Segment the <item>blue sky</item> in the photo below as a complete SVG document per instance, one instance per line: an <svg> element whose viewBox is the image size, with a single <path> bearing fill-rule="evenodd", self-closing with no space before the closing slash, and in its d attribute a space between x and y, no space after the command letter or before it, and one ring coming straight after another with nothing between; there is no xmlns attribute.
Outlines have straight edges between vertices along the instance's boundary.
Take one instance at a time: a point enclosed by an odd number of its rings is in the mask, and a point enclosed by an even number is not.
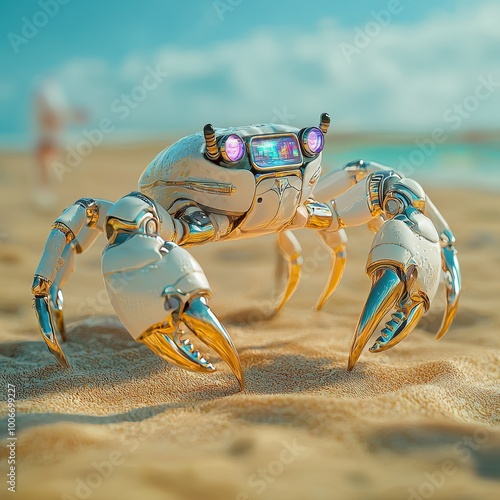
<svg viewBox="0 0 500 500"><path fill-rule="evenodd" d="M30 102L35 82L50 72L58 77L71 103L88 109L88 129L96 126L103 117L113 121L114 137L147 137L178 129L198 131L207 120L221 126L270 121L289 121L299 126L316 120L321 111L329 111L338 129L347 131L430 130L438 126L453 128L455 122L442 117L473 95L483 79L500 80L500 1L405 0L312 1L258 0L127 1L67 0L26 43L18 43L26 17L30 22L42 9L43 0L0 1L0 142L22 142L29 137ZM491 83L490 94L477 106L462 119L460 129L496 128L499 124L500 94ZM127 112L119 113L116 102L142 84L150 69L160 67L167 76L139 102ZM45 0L49 5L59 0Z"/></svg>

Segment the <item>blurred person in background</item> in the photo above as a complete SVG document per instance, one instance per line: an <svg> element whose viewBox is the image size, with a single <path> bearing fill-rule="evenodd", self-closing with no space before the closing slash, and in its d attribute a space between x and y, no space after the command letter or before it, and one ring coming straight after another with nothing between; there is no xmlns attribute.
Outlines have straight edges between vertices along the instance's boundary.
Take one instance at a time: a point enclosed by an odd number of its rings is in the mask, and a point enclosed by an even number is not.
<svg viewBox="0 0 500 500"><path fill-rule="evenodd" d="M85 113L82 109L70 107L63 88L54 76L50 76L43 79L35 90L34 104L36 135L35 156L35 166L33 192L33 201L38 209L48 209L55 205L56 197L53 185L52 165L60 156L63 148L64 134L67 127L74 123L83 123L86 117Z"/></svg>

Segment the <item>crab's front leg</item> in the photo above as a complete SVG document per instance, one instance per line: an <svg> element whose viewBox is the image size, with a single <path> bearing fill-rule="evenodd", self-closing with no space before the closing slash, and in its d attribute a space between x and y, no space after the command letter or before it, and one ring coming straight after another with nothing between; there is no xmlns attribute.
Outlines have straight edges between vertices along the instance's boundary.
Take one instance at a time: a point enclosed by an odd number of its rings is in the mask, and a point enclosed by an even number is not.
<svg viewBox="0 0 500 500"><path fill-rule="evenodd" d="M324 227L320 228L327 233L337 231L343 228L365 224L381 216L385 219L374 239L367 263L367 272L372 280L372 287L359 320L351 349L348 367L352 369L365 346L386 314L393 311L392 319L388 321L370 351L376 353L394 346L409 334L429 307L438 287L441 258L439 236L432 222L424 215L425 195L421 187L412 179L403 179L393 171L384 171L371 174L341 195L325 204L310 200L304 204L307 211L306 227L314 227L314 221Z"/></svg>
<svg viewBox="0 0 500 500"><path fill-rule="evenodd" d="M64 211L56 220L47 239L41 260L35 272L32 288L34 307L40 332L49 350L54 356L61 367L70 366L57 339L58 334L66 341L63 311L63 297L61 289L73 270L75 255L81 253L90 247L103 229L103 223L107 211L112 203L105 200L80 199Z"/></svg>
<svg viewBox="0 0 500 500"><path fill-rule="evenodd" d="M208 306L207 299L210 294L210 288L202 269L190 254L176 243L188 245L197 244L217 238L225 226L221 216L210 217L195 206L185 206L179 213L179 217L173 218L152 200L140 193L134 192L114 204L103 200L81 199L71 206L56 220L47 240L41 260L37 268L32 288L35 310L42 335L49 349L62 367L70 366L57 339L57 333L64 335L61 287L73 269L74 256L89 247L101 232L105 232L109 243L103 253L102 269L108 294L118 316L134 339L143 343L162 358L182 368L205 372L214 370L213 365L197 352L182 331L182 323L227 362L243 388L243 377L239 358L226 330Z"/></svg>

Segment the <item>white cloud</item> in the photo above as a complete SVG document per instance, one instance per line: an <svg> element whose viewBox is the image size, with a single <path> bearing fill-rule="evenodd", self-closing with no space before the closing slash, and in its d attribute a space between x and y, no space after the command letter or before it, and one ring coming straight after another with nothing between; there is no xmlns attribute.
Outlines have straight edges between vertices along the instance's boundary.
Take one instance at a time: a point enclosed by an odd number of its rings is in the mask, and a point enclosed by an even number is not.
<svg viewBox="0 0 500 500"><path fill-rule="evenodd" d="M102 114L103 110L109 108L109 104L115 96L119 87L116 74L104 59L96 58L89 58L85 59L73 59L63 67L56 71L55 75L67 94L69 101L75 105L83 105L91 116L97 117Z"/></svg>
<svg viewBox="0 0 500 500"><path fill-rule="evenodd" d="M442 117L444 111L473 93L479 76L492 76L500 82L500 31L496 23L500 16L500 2L486 2L454 13L437 11L424 21L409 25L399 23L397 16L358 54L354 54L350 63L344 58L341 43L354 43L355 31L338 26L334 19L323 19L313 31L259 29L247 37L197 48L163 47L149 57L132 54L116 68L109 67L104 61L74 61L61 70L66 80L77 87L80 96L88 94L104 116L109 114L110 102L142 81L146 66L159 64L170 73L166 80L149 94L122 124L123 128L143 128L153 130L176 129L196 130L209 121L220 126L268 121L273 114L273 109L286 107L298 126L313 122L322 111L329 111L338 130L429 130L437 126L446 126ZM463 122L463 128L499 126L497 111L500 107L500 88Z"/></svg>

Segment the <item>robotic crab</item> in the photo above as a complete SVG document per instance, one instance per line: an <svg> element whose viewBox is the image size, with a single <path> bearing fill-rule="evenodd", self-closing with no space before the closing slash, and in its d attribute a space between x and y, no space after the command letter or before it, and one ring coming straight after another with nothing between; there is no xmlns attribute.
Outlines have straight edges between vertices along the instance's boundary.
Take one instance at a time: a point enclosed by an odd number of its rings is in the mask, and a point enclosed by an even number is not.
<svg viewBox="0 0 500 500"><path fill-rule="evenodd" d="M237 351L226 329L209 307L210 287L202 269L186 248L215 241L245 238L277 233L280 253L287 264L285 286L273 309L277 313L291 297L298 285L302 260L300 245L292 231L299 228L313 228L331 251L332 265L328 281L316 305L316 310L322 308L341 280L346 261L346 228L366 224L376 233L368 257L366 271L372 282L372 287L358 322L349 356L348 369L352 369L383 318L392 311L392 317L384 326L370 351L379 352L395 346L409 334L429 307L436 294L442 274L445 282L447 307L436 338L441 338L449 328L457 310L461 281L454 236L444 219L418 183L385 166L361 160L350 163L321 177L321 154L330 122L329 114L323 113L318 127L297 128L273 124L217 129L208 123L202 132L185 137L158 154L141 176L138 188L115 203L100 199L80 199L65 210L54 223L35 274L32 290L39 327L47 346L62 367L69 366L58 340L58 335L65 339L62 287L73 269L75 255L88 249L102 231L108 240L102 256L102 271L109 298L118 317L134 339L143 343L164 360L185 369L201 372L215 371L213 364L194 349L183 328L187 329L217 353L229 366L243 389L243 373Z"/></svg>

